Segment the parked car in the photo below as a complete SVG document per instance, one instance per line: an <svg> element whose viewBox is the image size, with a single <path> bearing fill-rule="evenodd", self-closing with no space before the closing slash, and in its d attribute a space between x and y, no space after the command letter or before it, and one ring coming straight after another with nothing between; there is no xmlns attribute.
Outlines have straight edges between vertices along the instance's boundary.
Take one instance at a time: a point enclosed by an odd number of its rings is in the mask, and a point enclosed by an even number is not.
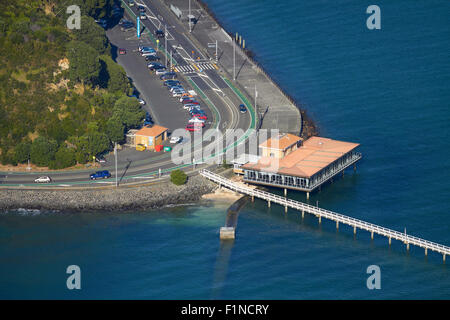
<svg viewBox="0 0 450 320"><path fill-rule="evenodd" d="M48 176L42 176L37 178L33 181L36 183L49 183L53 180Z"/></svg>
<svg viewBox="0 0 450 320"><path fill-rule="evenodd" d="M189 99L187 99L182 102L183 105L188 104L194 104L199 105L199 103L195 100Z"/></svg>
<svg viewBox="0 0 450 320"><path fill-rule="evenodd" d="M134 27L134 24L132 23L125 23L121 25L121 31L126 31Z"/></svg>
<svg viewBox="0 0 450 320"><path fill-rule="evenodd" d="M185 130L192 132L195 131L199 131L201 130L201 126L200 126L196 124L190 123L186 125Z"/></svg>
<svg viewBox="0 0 450 320"><path fill-rule="evenodd" d="M156 51L144 51L146 52L141 52L141 56L143 57L152 56L156 56L156 54L157 56Z"/></svg>
<svg viewBox="0 0 450 320"><path fill-rule="evenodd" d="M110 178L111 176L110 172L107 170L103 170L105 171L98 171L90 175L90 179L92 180L101 179Z"/></svg>
<svg viewBox="0 0 450 320"><path fill-rule="evenodd" d="M145 12L145 7L141 5L137 5L139 6L137 7L140 13L141 12Z"/></svg>
<svg viewBox="0 0 450 320"><path fill-rule="evenodd" d="M181 96L181 94L185 92L184 90L180 90L178 91L174 91L172 94L173 97L177 97Z"/></svg>
<svg viewBox="0 0 450 320"><path fill-rule="evenodd" d="M179 85L181 82L177 80L165 80L163 83L164 86Z"/></svg>
<svg viewBox="0 0 450 320"><path fill-rule="evenodd" d="M198 113L194 113L190 115L194 118L197 118L201 120L207 120L207 116L204 114Z"/></svg>
<svg viewBox="0 0 450 320"><path fill-rule="evenodd" d="M239 107L240 112L242 113L246 113L247 111L247 109L245 105L243 104L242 103Z"/></svg>
<svg viewBox="0 0 450 320"><path fill-rule="evenodd" d="M177 78L177 76L175 72L167 72L167 73L161 76L160 77L161 80L173 79Z"/></svg>
<svg viewBox="0 0 450 320"><path fill-rule="evenodd" d="M174 91L183 89L184 91L184 87L180 85L177 85L169 87L169 91L172 92Z"/></svg>
<svg viewBox="0 0 450 320"><path fill-rule="evenodd" d="M96 161L100 163L106 163L107 161L103 158L95 158Z"/></svg>
<svg viewBox="0 0 450 320"><path fill-rule="evenodd" d="M122 48L119 48L119 54L122 55L126 54L126 49Z"/></svg>
<svg viewBox="0 0 450 320"><path fill-rule="evenodd" d="M135 6L135 1L133 0L129 0L128 3L128 4L130 7Z"/></svg>
<svg viewBox="0 0 450 320"><path fill-rule="evenodd" d="M145 11L141 12L140 13L140 19L143 20L147 19L147 17Z"/></svg>
<svg viewBox="0 0 450 320"><path fill-rule="evenodd" d="M156 70L155 74L158 75L165 75L163 74L167 73L165 66L164 68L159 68L161 69Z"/></svg>
<svg viewBox="0 0 450 320"><path fill-rule="evenodd" d="M146 114L144 122L144 126L151 125L153 124L151 123L153 123L150 115L147 111Z"/></svg>
<svg viewBox="0 0 450 320"><path fill-rule="evenodd" d="M147 51L155 51L155 49L148 45L144 46L139 45L141 46L138 47L138 51L140 52Z"/></svg>
<svg viewBox="0 0 450 320"><path fill-rule="evenodd" d="M155 31L155 36L158 38L164 38L164 31L159 29Z"/></svg>
<svg viewBox="0 0 450 320"><path fill-rule="evenodd" d="M145 55L145 60L148 61L158 61L161 59L156 55L147 55L146 57Z"/></svg>
<svg viewBox="0 0 450 320"><path fill-rule="evenodd" d="M191 95L187 93L184 93L180 98L180 102L184 101L182 100L191 99L191 101L194 97Z"/></svg>
<svg viewBox="0 0 450 320"><path fill-rule="evenodd" d="M204 127L204 121L205 123L206 119L201 119L197 117L193 117L187 122L192 123L197 123L201 124L199 123L203 124Z"/></svg>
<svg viewBox="0 0 450 320"><path fill-rule="evenodd" d="M173 144L180 143L183 139L183 137L181 136L173 136L172 138L171 136L170 143Z"/></svg>
<svg viewBox="0 0 450 320"><path fill-rule="evenodd" d="M138 99L138 100L140 104L141 105L145 105L146 103L143 99L139 98Z"/></svg>
<svg viewBox="0 0 450 320"><path fill-rule="evenodd" d="M146 146L142 144L137 144L136 146L136 150L139 151L144 151L146 150Z"/></svg>

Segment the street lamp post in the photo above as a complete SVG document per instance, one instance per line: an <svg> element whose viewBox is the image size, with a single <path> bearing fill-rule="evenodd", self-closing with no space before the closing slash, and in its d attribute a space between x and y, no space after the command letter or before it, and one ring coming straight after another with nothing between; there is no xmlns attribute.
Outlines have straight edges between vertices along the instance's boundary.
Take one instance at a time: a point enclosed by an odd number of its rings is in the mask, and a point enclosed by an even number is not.
<svg viewBox="0 0 450 320"><path fill-rule="evenodd" d="M165 62L166 68L168 64L167 63L167 53L168 55L167 48L167 26L165 23L165 35L164 33L165 41Z"/></svg>
<svg viewBox="0 0 450 320"><path fill-rule="evenodd" d="M235 69L235 41L233 41L233 78L234 82L236 80Z"/></svg>
<svg viewBox="0 0 450 320"><path fill-rule="evenodd" d="M118 143L114 142L114 147L115 163L115 179L116 189L118 186L118 180L117 163L117 144Z"/></svg>

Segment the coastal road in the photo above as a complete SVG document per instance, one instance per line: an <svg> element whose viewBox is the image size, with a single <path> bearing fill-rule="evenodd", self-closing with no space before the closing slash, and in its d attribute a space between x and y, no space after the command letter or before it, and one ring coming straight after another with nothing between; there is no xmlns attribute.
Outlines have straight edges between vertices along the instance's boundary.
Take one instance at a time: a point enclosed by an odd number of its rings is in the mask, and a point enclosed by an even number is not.
<svg viewBox="0 0 450 320"><path fill-rule="evenodd" d="M218 67L207 61L199 49L185 35L181 26L169 15L162 14L147 1L141 3L146 6L148 19L141 21L147 32L152 34L166 23L168 32L167 39L167 52L172 51L179 77L185 87L196 91L200 102L206 112L210 121L206 128L211 127L221 130L240 128L246 132L255 121L250 114L239 114L237 106L244 102L224 80ZM168 127L171 132L176 129L184 127L189 117L178 101L171 97L157 76L149 73L144 59L138 54L137 49L139 44L151 43L152 37L144 33L138 41L135 29L124 32L120 31L120 27L116 26L106 32L114 48L127 48L127 54L116 56L117 62L123 66L141 96L147 103L144 107L152 116L155 123ZM147 178L158 176L160 169L164 171L175 168L191 169L192 165L175 165L171 160L170 153L139 152L131 148L126 148L118 152L118 179L123 183L143 181ZM75 185L92 186L115 183L114 157L110 155L106 157L107 163L103 164L101 169L110 171L114 178L97 181L89 181L89 174L101 168L66 171L42 172L13 172L3 173L0 177L0 186L37 186L33 182L36 177L44 175L51 175L53 182L49 186L71 186ZM124 3L126 17L134 20L137 11L128 7ZM158 48L163 64L165 60L163 53L165 41L160 41ZM187 55L193 51L199 55ZM190 143L188 138L184 143Z"/></svg>

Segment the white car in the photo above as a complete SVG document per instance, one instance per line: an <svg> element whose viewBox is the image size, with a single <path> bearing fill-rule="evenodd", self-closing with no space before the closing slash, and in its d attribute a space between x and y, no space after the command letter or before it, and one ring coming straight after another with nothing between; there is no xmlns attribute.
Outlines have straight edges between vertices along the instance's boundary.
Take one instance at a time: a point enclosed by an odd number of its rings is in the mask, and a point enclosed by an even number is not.
<svg viewBox="0 0 450 320"><path fill-rule="evenodd" d="M197 118L198 117L194 117L190 119L189 122L190 123L204 123L205 121L205 120Z"/></svg>
<svg viewBox="0 0 450 320"><path fill-rule="evenodd" d="M33 181L36 183L48 183L52 181L50 177L48 176L42 176L37 178Z"/></svg>
<svg viewBox="0 0 450 320"><path fill-rule="evenodd" d="M162 75L167 73L169 72L164 69L159 69L157 70L156 70L155 74L158 75Z"/></svg>
<svg viewBox="0 0 450 320"><path fill-rule="evenodd" d="M139 100L140 105L145 105L146 103L144 100L139 98L138 100Z"/></svg>
<svg viewBox="0 0 450 320"><path fill-rule="evenodd" d="M184 137L178 136L180 137L176 136L172 136L174 137L171 137L170 142L171 144L175 144L181 142L183 138Z"/></svg>

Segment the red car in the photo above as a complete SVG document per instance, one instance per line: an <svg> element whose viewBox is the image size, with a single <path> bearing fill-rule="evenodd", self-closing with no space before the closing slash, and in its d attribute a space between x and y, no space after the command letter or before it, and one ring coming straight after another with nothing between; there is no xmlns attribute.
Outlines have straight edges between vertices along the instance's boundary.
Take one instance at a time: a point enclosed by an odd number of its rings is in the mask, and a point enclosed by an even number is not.
<svg viewBox="0 0 450 320"><path fill-rule="evenodd" d="M198 113L194 113L191 115L193 119L194 117L199 119L202 120L207 120L207 116L204 114Z"/></svg>
<svg viewBox="0 0 450 320"><path fill-rule="evenodd" d="M126 54L126 49L122 48L119 48L119 54L122 55Z"/></svg>
<svg viewBox="0 0 450 320"><path fill-rule="evenodd" d="M196 101L191 99L186 99L182 101L182 103L183 105L188 104L193 104L198 105L200 104Z"/></svg>
<svg viewBox="0 0 450 320"><path fill-rule="evenodd" d="M200 125L195 124L191 123L189 124L187 124L185 129L188 131L192 132L193 131L201 131L202 126ZM204 124L203 125L204 127Z"/></svg>

